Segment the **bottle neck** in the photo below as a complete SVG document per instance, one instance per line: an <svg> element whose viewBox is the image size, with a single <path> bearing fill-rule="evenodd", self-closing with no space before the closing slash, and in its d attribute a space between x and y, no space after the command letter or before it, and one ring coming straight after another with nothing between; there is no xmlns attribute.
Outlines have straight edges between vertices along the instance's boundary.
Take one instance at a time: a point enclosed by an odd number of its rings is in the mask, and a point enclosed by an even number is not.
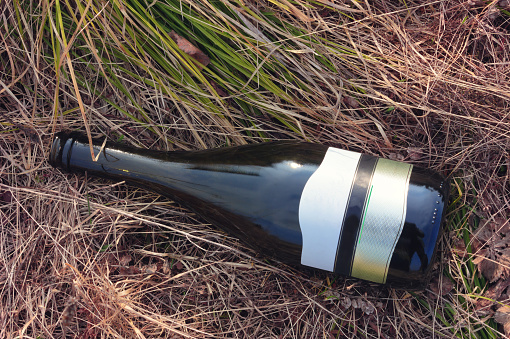
<svg viewBox="0 0 510 339"><path fill-rule="evenodd" d="M270 143L244 146L237 148L222 148L191 152L180 151L168 152L154 151L127 147L119 144L108 144L101 150L101 142L94 143L93 149L98 161L92 161L88 140L80 135L61 135L55 138L50 155L50 163L67 171L84 172L117 180L125 180L164 195L172 197L178 192L193 196L207 202L239 209L254 210L249 204L241 203L246 196L263 201L271 200L266 196L278 197L284 201L292 198L284 194L291 195L290 188L297 191L294 195L299 196L307 180L316 169L325 154L325 146L304 143L298 144L294 142L274 144ZM286 187L274 192L267 187L282 185ZM249 210L244 214L252 214Z"/></svg>
<svg viewBox="0 0 510 339"><path fill-rule="evenodd" d="M103 149L100 141L93 141L93 150L96 160L92 159L88 140L83 135L72 133L68 134L58 134L54 139L50 153L49 161L52 166L61 168L70 172L89 172L100 176L121 179L125 179L137 182L147 182L162 183L163 177L167 180L168 169L173 168L172 175L189 166L178 157L184 152L174 152L168 153L127 147L119 144L111 144L107 143ZM162 171L163 167L167 171Z"/></svg>

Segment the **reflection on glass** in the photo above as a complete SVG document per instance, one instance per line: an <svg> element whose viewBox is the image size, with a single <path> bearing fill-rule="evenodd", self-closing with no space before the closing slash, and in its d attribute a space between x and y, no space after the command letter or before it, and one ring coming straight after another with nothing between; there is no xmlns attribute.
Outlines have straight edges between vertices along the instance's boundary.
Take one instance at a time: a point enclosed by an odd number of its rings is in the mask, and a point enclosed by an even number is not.
<svg viewBox="0 0 510 339"><path fill-rule="evenodd" d="M302 164L299 164L295 162L290 162L289 166L294 169L295 169L299 168L303 166Z"/></svg>

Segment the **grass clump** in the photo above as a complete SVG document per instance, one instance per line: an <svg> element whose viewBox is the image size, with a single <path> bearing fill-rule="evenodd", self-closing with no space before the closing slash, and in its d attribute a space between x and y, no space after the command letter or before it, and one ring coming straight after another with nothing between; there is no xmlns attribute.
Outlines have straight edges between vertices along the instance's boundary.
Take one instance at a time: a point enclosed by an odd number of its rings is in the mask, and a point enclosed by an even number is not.
<svg viewBox="0 0 510 339"><path fill-rule="evenodd" d="M487 338L503 337L509 326L504 320L508 303L508 250L509 152L508 9L503 1L382 1L378 2L270 1L128 1L21 0L1 3L0 43L0 337L240 337L358 337L421 338L434 337ZM138 146L166 150L186 150L282 139L308 140L408 162L453 175L456 185L434 280L426 291L409 293L330 276L313 278L278 263L266 262L234 240L216 232L176 204L139 189L76 175L64 175L47 165L47 153L53 132L64 129L76 129Z"/></svg>

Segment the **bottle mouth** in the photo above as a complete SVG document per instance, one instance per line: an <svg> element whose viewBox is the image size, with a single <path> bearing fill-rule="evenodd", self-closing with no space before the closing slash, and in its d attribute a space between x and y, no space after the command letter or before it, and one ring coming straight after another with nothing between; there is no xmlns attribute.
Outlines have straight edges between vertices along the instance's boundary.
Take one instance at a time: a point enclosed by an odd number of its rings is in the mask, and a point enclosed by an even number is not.
<svg viewBox="0 0 510 339"><path fill-rule="evenodd" d="M49 157L49 162L53 167L57 167L66 168L67 163L63 158L64 149L66 144L70 139L68 134L61 132L56 134L51 146Z"/></svg>

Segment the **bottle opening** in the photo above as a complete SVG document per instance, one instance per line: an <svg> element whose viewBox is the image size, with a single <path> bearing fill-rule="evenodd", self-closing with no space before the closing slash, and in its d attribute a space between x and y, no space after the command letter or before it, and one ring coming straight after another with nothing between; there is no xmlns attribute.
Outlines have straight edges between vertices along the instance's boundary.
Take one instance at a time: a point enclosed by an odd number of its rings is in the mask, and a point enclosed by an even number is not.
<svg viewBox="0 0 510 339"><path fill-rule="evenodd" d="M67 168L67 156L63 160L64 149L67 142L72 141L67 134L61 132L56 134L50 149L49 162L52 166L56 167Z"/></svg>
<svg viewBox="0 0 510 339"><path fill-rule="evenodd" d="M61 165L58 160L59 154L60 156L60 163L61 161L61 148L62 150L61 143L61 139L59 135L56 135L51 146L50 154L49 158L49 162L52 166L56 167Z"/></svg>

